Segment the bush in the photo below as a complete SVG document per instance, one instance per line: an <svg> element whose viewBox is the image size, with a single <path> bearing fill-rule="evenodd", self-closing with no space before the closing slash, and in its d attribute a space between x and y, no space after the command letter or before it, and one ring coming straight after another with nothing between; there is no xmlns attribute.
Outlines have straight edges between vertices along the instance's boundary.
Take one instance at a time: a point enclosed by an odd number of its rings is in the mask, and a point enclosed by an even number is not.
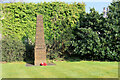
<svg viewBox="0 0 120 80"><path fill-rule="evenodd" d="M25 46L22 41L15 37L16 38L12 38L9 36L4 36L4 38L2 40L2 61L10 62L15 61L23 61L24 59L24 54L26 50Z"/></svg>
<svg viewBox="0 0 120 80"><path fill-rule="evenodd" d="M119 61L120 59L120 44L119 46L120 40L119 41L120 34L119 34L120 32L119 23L115 24L116 23L111 23L111 21L112 21L116 22L117 18L115 17L115 19L110 17L114 17L115 16L111 16L111 15L115 15L114 12L111 11L111 7L110 10L110 12L108 14L108 18L103 18L103 14L98 14L98 12L96 12L94 8L89 11L91 11L90 13L86 13L85 15L80 17L79 23L76 27L73 32L74 36L75 36L72 42L73 48L73 54L74 54L78 55L84 59L97 60L102 60Z"/></svg>
<svg viewBox="0 0 120 80"><path fill-rule="evenodd" d="M97 58L99 55L99 53L101 45L99 35L90 28L86 29L88 28L78 28L78 31L74 30L77 31L73 34L77 36L76 37L74 41L74 44L73 44L75 48L74 50L74 54L76 54L82 57L83 56L85 56L86 59L96 59L94 58L99 59Z"/></svg>

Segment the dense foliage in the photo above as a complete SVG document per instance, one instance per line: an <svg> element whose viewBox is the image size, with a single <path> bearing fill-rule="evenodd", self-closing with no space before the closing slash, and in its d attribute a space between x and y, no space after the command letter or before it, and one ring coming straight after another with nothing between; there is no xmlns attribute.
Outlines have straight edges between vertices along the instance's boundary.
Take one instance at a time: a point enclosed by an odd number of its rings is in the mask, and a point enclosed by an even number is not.
<svg viewBox="0 0 120 80"><path fill-rule="evenodd" d="M25 57L25 54L24 56L26 49L25 48L25 44L23 44L23 42L17 38L14 38L14 39L8 36L6 37L2 40L2 53L5 53L3 54L2 55L2 60L5 61L9 62L14 61L23 61Z"/></svg>
<svg viewBox="0 0 120 80"><path fill-rule="evenodd" d="M5 55L3 58L4 61L13 61L18 60L18 54L21 54L20 59L21 60L23 60L22 56L24 52L24 59L33 59L34 61L34 45L35 41L36 21L36 17L39 13L43 15L44 27L45 40L47 49L47 56L49 59L66 58L64 57L76 56L82 58L80 59L98 60L102 60L119 61L120 59L120 7L120 1L115 1L117 2L112 2L110 6L109 7L108 17L106 18L103 17L103 14L99 14L94 8L90 9L90 13L85 13L85 4L83 3L79 3L67 4L63 2L59 2L45 3L47 2L41 3L36 3L38 4L32 3L10 3L2 4L2 8L4 16L4 19L2 19L3 26L3 34L5 39L3 39L3 55ZM14 55L5 57L7 53L13 54L14 52ZM13 47L15 46L19 46L19 47L15 49ZM8 36L11 38L6 39L6 36ZM19 50L23 50L20 53ZM12 60L10 60L10 57L12 57ZM8 45L7 47L8 43L10 43L9 46ZM16 41L15 43L13 42ZM18 41L23 41L21 42ZM4 42L9 42L7 43Z"/></svg>
<svg viewBox="0 0 120 80"><path fill-rule="evenodd" d="M2 11L4 15L4 19L2 19L3 29L3 36L9 35L9 36L13 38L17 37L18 39L23 41L23 43L27 46L26 49L27 51L26 55L28 56L33 55L33 52L35 52L30 50L34 50L35 37L36 27L36 17L38 14L42 14L43 16L44 27L45 39L48 55L49 58L53 59L57 57L64 57L64 53L68 53L68 48L72 34L72 29L75 27L76 23L79 19L78 19L80 15L78 14L85 11L85 4L83 3L77 3L69 4L62 2L51 2L45 3L47 2L41 3L36 3L38 4L32 3L23 3L17 2L19 3L8 3L2 4ZM25 42L26 40L27 42L27 43ZM32 58L30 57L29 57L30 59ZM5 54L4 52L3 54Z"/></svg>
<svg viewBox="0 0 120 80"><path fill-rule="evenodd" d="M118 2L113 2L109 7L108 17L106 18L104 18L102 14L99 14L93 9L92 8L90 13L86 13L84 16L80 17L79 24L74 30L73 35L74 33L75 37L72 42L73 44L74 50L73 54L79 54L80 57L84 59L99 60L114 60L119 61L120 59L120 22L119 24L120 20L120 1Z"/></svg>

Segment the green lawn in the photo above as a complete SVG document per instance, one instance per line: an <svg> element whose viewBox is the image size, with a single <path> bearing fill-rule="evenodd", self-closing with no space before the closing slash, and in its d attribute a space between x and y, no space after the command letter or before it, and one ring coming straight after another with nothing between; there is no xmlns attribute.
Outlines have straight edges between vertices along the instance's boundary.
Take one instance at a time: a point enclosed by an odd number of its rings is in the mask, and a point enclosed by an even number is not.
<svg viewBox="0 0 120 80"><path fill-rule="evenodd" d="M2 64L2 77L5 78L117 78L118 76L118 62L99 62L87 61L73 62L69 62L63 61L65 62L55 62L56 64L56 66L38 66L26 67L25 64L26 64L25 62L21 62L9 63Z"/></svg>

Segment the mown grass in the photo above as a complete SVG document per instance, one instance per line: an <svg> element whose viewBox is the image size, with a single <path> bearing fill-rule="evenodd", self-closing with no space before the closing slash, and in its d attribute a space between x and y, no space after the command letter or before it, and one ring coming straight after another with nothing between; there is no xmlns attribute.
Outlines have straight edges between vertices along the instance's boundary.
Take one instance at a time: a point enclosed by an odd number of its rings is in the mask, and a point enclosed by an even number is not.
<svg viewBox="0 0 120 80"><path fill-rule="evenodd" d="M118 62L100 62L86 61L70 62L62 61L64 62L55 62L56 65L54 66L38 66L26 67L25 64L27 63L23 62L19 62L9 63L2 64L2 77L5 78L118 78Z"/></svg>

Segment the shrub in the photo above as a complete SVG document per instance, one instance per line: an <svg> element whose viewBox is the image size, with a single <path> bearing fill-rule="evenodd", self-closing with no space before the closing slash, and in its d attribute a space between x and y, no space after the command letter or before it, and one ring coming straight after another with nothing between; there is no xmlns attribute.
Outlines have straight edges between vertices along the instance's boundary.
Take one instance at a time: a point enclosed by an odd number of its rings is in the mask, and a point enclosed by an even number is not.
<svg viewBox="0 0 120 80"><path fill-rule="evenodd" d="M15 61L23 61L24 60L24 56L25 50L26 52L25 46L22 41L15 37L16 38L12 38L9 36L4 36L4 38L2 40L2 61L10 62Z"/></svg>
<svg viewBox="0 0 120 80"><path fill-rule="evenodd" d="M86 59L96 59L94 58L99 59L97 58L99 55L99 53L101 45L99 35L90 28L86 29L88 28L78 28L78 32L77 30L74 31L77 31L73 34L77 35L75 37L74 44L73 44L75 48L74 50L74 54L78 54L77 55L79 54L79 56L85 56Z"/></svg>
<svg viewBox="0 0 120 80"><path fill-rule="evenodd" d="M119 46L120 40L119 41L120 34L119 34L120 32L119 23L115 24L117 23L111 23L111 21L117 22L117 18L113 15L115 15L114 12L113 13L110 8L110 12L108 14L108 18L103 18L103 16L102 14L98 14L98 12L96 12L94 8L90 10L92 12L88 13L87 13L83 16L81 16L79 21L80 21L76 28L74 29L73 33L75 37L72 42L73 48L73 54L74 54L78 55L84 59L98 60L102 60L119 61L120 59L120 44ZM112 17L114 18L111 18Z"/></svg>

